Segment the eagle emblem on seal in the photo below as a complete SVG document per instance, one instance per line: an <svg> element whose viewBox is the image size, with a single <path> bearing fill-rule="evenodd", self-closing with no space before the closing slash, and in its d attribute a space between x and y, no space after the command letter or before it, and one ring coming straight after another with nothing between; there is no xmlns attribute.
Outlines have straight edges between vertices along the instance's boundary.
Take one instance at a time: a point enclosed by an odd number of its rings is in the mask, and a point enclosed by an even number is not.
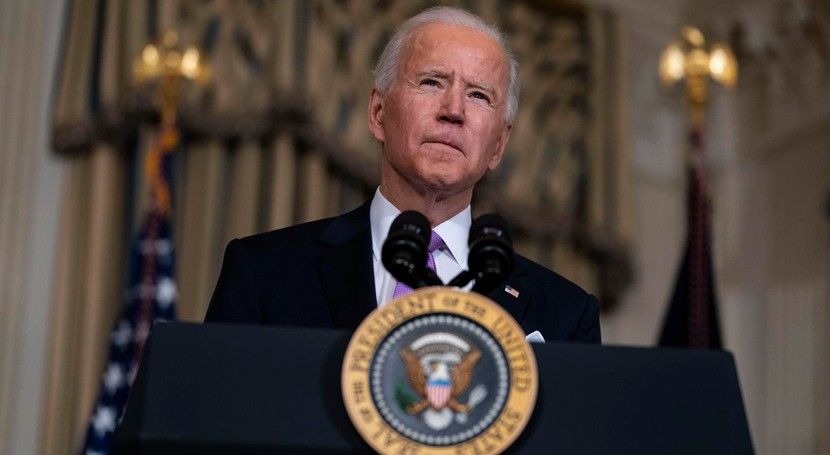
<svg viewBox="0 0 830 455"><path fill-rule="evenodd" d="M461 402L461 397L469 388L473 380L475 367L481 357L481 351L458 337L448 333L435 333L422 338L399 352L405 368L409 385L418 397L412 397L402 407L410 415L422 415L425 423L431 428L437 430L445 428L451 424L454 416L457 422L464 423L467 415L475 405L482 401L487 394L483 384L473 388L465 404Z"/></svg>

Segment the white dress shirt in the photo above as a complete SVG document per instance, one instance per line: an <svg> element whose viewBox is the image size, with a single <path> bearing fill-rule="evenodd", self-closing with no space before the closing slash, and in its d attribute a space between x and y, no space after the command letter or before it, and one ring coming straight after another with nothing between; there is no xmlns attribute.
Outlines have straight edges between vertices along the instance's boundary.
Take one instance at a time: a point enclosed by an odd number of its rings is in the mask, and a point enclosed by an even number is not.
<svg viewBox="0 0 830 455"><path fill-rule="evenodd" d="M468 205L465 209L432 229L440 235L447 247L432 253L435 260L437 275L445 284L463 270L467 270L468 247L467 243L471 221L471 209ZM375 285L378 305L382 306L392 298L397 281L384 267L381 260L381 253L382 247L392 222L402 212L383 196L378 187L375 193L370 208L370 217Z"/></svg>

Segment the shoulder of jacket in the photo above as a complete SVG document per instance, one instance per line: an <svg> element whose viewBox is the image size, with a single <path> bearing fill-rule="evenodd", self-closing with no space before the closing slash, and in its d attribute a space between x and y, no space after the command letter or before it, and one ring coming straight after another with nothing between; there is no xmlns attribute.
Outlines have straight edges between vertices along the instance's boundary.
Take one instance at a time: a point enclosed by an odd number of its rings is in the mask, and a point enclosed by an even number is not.
<svg viewBox="0 0 830 455"><path fill-rule="evenodd" d="M544 266L533 261L521 255L516 254L517 267L523 267L528 274L532 282L547 293L554 293L568 299L573 299L584 300L589 297L589 293L579 286L568 279Z"/></svg>
<svg viewBox="0 0 830 455"><path fill-rule="evenodd" d="M309 243L316 242L322 233L331 223L336 218L328 218L299 224L279 229L243 237L232 241L239 242L244 249L249 252L255 252L259 251L266 252L292 247L302 246Z"/></svg>

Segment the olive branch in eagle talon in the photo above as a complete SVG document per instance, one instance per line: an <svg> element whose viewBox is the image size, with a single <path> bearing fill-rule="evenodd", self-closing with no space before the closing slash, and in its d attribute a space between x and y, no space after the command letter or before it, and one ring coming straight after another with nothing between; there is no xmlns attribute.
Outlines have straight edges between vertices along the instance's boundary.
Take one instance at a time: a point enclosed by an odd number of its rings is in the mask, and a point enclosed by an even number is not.
<svg viewBox="0 0 830 455"><path fill-rule="evenodd" d="M410 414L419 414L432 405L427 398L427 382L431 375L436 374L441 366L436 363L432 364L429 373L425 371L417 355L409 349L403 349L399 352L403 360L412 389L420 396L420 400L406 407L406 411ZM459 402L457 398L465 392L471 383L474 368L481 356L481 352L477 349L473 349L459 362L450 375L451 390L450 398L445 405L455 412L464 413L469 411L469 406Z"/></svg>

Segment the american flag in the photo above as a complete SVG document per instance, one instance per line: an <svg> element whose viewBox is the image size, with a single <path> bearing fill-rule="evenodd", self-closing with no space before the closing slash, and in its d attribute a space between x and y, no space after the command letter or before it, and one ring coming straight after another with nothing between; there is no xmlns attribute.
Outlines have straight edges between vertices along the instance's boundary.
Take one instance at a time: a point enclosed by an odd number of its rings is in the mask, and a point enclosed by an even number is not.
<svg viewBox="0 0 830 455"><path fill-rule="evenodd" d="M102 380L102 387L91 416L82 453L88 455L113 453L114 431L124 411L130 388L137 372L142 351L152 325L157 320L171 320L175 318L176 285L174 279L174 254L169 215L169 204L165 205L165 198L157 195L170 192L165 176L169 174L169 150L176 144L176 140L166 142L162 140L154 144L151 154L155 160L155 194L140 231L132 241L129 256L129 278L120 315L109 337L109 354Z"/></svg>
<svg viewBox="0 0 830 455"><path fill-rule="evenodd" d="M519 296L519 291L515 289L508 285L506 285L504 291L515 298L518 298Z"/></svg>

